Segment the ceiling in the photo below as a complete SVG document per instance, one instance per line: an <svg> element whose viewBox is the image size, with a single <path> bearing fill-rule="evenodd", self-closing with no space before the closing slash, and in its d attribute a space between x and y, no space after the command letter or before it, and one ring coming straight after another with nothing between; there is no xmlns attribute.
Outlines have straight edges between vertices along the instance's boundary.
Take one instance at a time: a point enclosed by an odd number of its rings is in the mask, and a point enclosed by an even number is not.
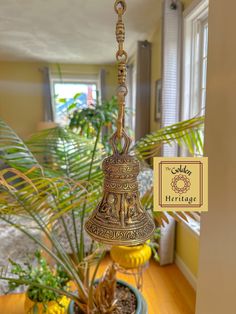
<svg viewBox="0 0 236 314"><path fill-rule="evenodd" d="M67 63L91 63L95 64L104 63L110 63L114 62L114 56L116 48L115 34L115 25L117 17L113 9L114 0L5 0L0 2L0 60L15 61L39 61ZM124 18L126 27L126 41L125 45L126 49L130 54L133 51L137 41L146 39L154 30L157 25L161 12L161 0L127 0L128 8Z"/></svg>

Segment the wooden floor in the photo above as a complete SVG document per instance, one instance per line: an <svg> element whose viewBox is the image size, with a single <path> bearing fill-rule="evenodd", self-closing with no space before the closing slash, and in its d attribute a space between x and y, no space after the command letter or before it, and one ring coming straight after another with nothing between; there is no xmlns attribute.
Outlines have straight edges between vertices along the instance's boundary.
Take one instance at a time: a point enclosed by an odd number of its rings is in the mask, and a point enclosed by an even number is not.
<svg viewBox="0 0 236 314"><path fill-rule="evenodd" d="M195 314L195 292L179 270L175 265L161 267L155 262L151 260L150 267L144 272L143 294L148 304L149 310L149 314ZM24 294L16 294L14 295L0 296L0 314L24 314L23 306L24 302ZM134 285L135 281L131 276L120 274L119 273L118 278L123 279ZM107 257L102 264L98 274L100 276L110 260Z"/></svg>

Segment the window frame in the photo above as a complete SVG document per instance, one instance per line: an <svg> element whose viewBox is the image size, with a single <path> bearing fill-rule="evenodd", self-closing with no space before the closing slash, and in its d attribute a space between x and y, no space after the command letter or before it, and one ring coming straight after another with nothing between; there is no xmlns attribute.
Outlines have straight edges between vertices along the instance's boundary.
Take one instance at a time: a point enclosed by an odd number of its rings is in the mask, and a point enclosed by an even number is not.
<svg viewBox="0 0 236 314"><path fill-rule="evenodd" d="M63 84L63 83L67 84L71 83L82 84L86 84L90 85L91 84L95 84L96 86L96 91L98 91L98 94L101 95L100 90L100 81L98 77L93 75L89 76L80 76L74 75L70 74L72 75L68 75L64 76L63 74L63 78L59 78L57 74L57 76L51 76L50 79L51 99L52 99L53 121L56 123L60 123L56 121L56 115L55 110L56 106L55 91L55 84L60 83L58 84Z"/></svg>
<svg viewBox="0 0 236 314"><path fill-rule="evenodd" d="M209 1L207 0L196 0L183 12L183 41L182 84L182 95L181 118L183 120L189 119L196 115L196 113L200 113L202 109L200 103L202 95L201 96L202 86L201 87L202 80L202 72L203 64L201 63L203 58L202 54L203 50L203 34L202 30L208 21ZM182 219L182 223L193 232L196 236L200 236L200 215L197 220L192 219L190 218L188 222ZM184 149L181 149L181 156L188 156L188 152ZM195 44L197 35L199 35L200 46L196 47ZM194 93L197 93L198 101L194 100ZM195 83L197 86L197 92L196 90ZM198 76L197 83L196 80L197 75ZM196 70L196 63L198 67Z"/></svg>
<svg viewBox="0 0 236 314"><path fill-rule="evenodd" d="M201 86L200 88L202 73L202 65L201 63L196 70L196 63L202 61L197 59L201 58L200 53L203 51L203 46L195 47L195 42L197 34L200 34L200 43L202 43L202 39L203 33L198 31L200 27L208 22L208 12L209 0L196 0L183 12L183 56L182 79L182 98L181 119L184 120L189 119L194 116L197 111L198 114L201 110L199 103L200 101L200 94ZM195 98L197 93L198 101L194 100L194 96ZM197 102L198 112L194 106ZM196 83L196 76L198 76L198 80ZM197 74L196 72L200 70Z"/></svg>

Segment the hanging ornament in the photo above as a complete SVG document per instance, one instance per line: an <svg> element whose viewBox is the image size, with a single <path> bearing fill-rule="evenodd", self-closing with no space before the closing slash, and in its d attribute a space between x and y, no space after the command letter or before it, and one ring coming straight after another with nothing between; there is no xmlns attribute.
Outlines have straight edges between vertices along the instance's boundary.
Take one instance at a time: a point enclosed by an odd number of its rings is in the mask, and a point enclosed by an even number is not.
<svg viewBox="0 0 236 314"><path fill-rule="evenodd" d="M125 115L125 98L127 94L126 77L126 64L128 56L124 49L125 29L122 17L126 10L126 4L125 0L115 0L115 10L118 15L118 21L116 25L116 36L118 44L118 50L116 56L118 63L118 88L117 97L119 108L116 132L112 136L110 140L113 153L112 155L104 159L102 166L104 174L104 189L102 199L85 224L85 229L92 239L110 245L116 245L133 246L143 243L151 237L155 229L155 225L151 217L142 206L139 196L139 192L137 178L140 170L139 161L133 156L129 155L129 149L132 141L125 131L124 127L125 125L124 119Z"/></svg>

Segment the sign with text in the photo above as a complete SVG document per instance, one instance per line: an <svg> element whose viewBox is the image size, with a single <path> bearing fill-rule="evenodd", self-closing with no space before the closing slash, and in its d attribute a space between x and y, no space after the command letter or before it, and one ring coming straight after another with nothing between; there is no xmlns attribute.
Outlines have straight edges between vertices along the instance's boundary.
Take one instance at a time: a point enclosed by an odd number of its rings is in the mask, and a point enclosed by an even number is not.
<svg viewBox="0 0 236 314"><path fill-rule="evenodd" d="M208 211L208 157L190 157L186 158L178 157L174 158L166 157L154 157L154 211Z"/></svg>

